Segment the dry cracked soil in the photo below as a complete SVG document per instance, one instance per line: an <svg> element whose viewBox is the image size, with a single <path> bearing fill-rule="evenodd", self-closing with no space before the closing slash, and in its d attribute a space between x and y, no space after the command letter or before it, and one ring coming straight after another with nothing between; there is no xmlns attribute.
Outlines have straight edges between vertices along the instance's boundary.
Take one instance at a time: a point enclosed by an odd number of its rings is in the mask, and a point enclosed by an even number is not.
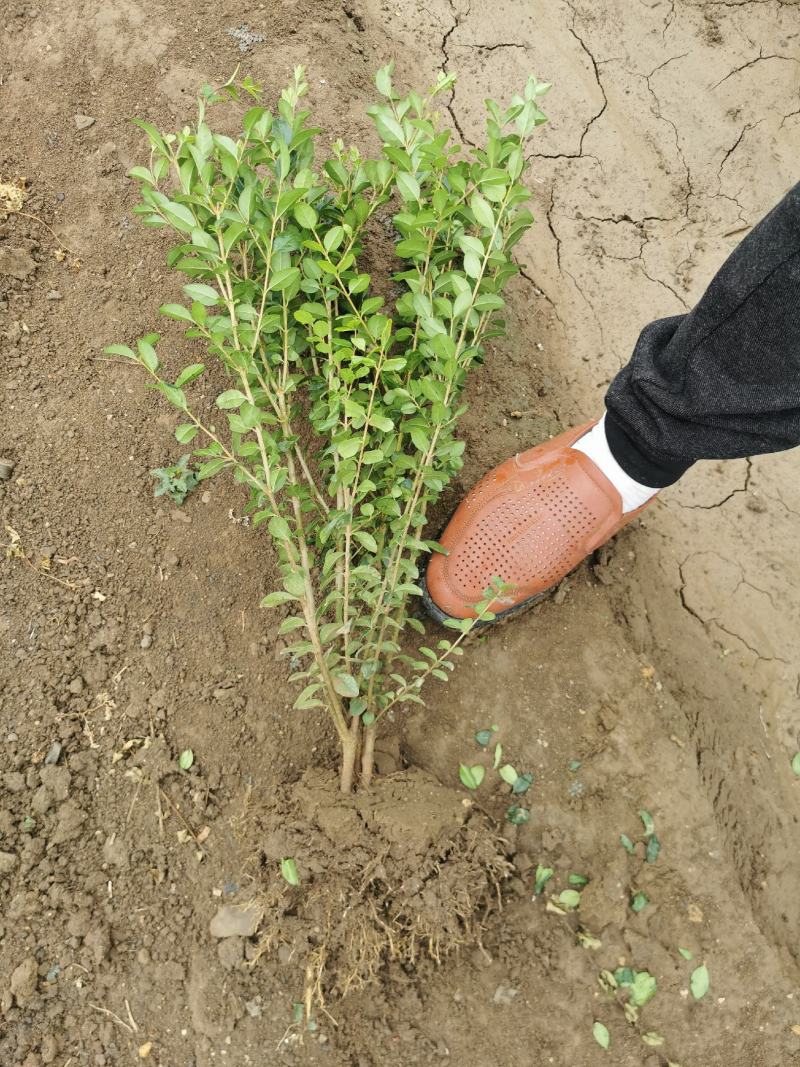
<svg viewBox="0 0 800 1067"><path fill-rule="evenodd" d="M580 1067L783 1067L800 1062L798 781L789 762L800 746L798 624L800 482L795 453L699 466L533 612L472 644L448 687L435 684L427 708L397 719L382 768L413 767L452 787L459 761L477 754L473 733L493 723L515 765L533 772L532 819L509 839L514 869L497 906L483 917L481 943L443 961L389 962L369 989L329 1003L312 1031L293 1023L293 1006L302 990L288 947L254 960L252 897L254 874L241 824L246 796L271 793L334 757L324 720L292 711L288 669L257 603L275 576L270 544L238 519L243 501L234 485L216 481L178 508L153 498L150 470L177 458L172 416L132 371L101 358L103 345L147 333L180 284L164 263L165 242L134 223L135 191L125 172L145 156L134 115L168 127L188 120L199 84L223 81L238 62L274 97L297 62L309 70L312 102L326 135L371 144L365 113L375 68L394 55L401 82L426 85L444 65L460 76L446 109L462 143L477 140L484 97L507 98L531 72L554 83L530 172L537 223L518 251L522 272L511 287L508 338L495 343L469 390L466 467L441 504L439 520L489 465L592 414L646 321L689 309L724 256L795 180L800 143L800 8L787 0L498 0L491 5L472 0L281 0L200 4L179 0L6 0L0 15L0 182L26 178L26 210L0 221L0 455L14 466L1 488L3 558L0 562L0 1062L11 1067L99 1067L140 1062L169 1067L484 1065ZM599 971L621 966L650 971L659 988L634 1027L598 984ZM588 875L579 917L599 944L576 942L574 917L547 910L545 899L574 873ZM644 862L640 809L652 813L662 852L655 863ZM689 977L705 961L710 991L696 1000ZM533 896L537 865L555 870L545 894ZM192 770L180 773L175 759L187 747L196 753ZM592 1038L596 1020L609 1028L608 1052ZM634 891L650 898L639 913L629 907Z"/></svg>

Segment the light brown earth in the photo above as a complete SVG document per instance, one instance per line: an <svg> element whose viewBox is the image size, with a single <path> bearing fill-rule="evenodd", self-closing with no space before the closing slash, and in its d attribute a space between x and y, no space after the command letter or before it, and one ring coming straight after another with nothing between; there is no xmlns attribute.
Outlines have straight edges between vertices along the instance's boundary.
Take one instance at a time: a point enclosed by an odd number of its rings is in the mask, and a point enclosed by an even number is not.
<svg viewBox="0 0 800 1067"><path fill-rule="evenodd" d="M296 63L306 64L320 124L334 136L364 141L373 70L394 54L401 81L424 85L443 64L460 74L449 112L463 139L475 139L484 96L508 97L530 72L555 83L531 172L538 222L520 251L525 273L512 287L509 331L470 388L466 468L439 517L488 465L600 409L603 391L648 320L688 309L726 253L795 180L800 146L800 9L790 2L474 2L335 0L254 4L7 0L0 19L0 181L27 177L31 218L0 220L0 456L14 460L13 479L0 485L5 544L17 535L34 568L14 555L0 566L0 1061L10 1067L94 1067L141 1062L163 1067L327 1064L337 1067L420 1064L693 1067L784 1067L800 1061L798 794L789 761L800 746L797 527L800 493L796 454L696 467L637 525L575 574L552 602L470 646L450 686L431 690L429 708L397 722L395 759L457 787L457 762L477 754L473 731L497 722L507 757L535 774L532 820L509 845L517 868L502 909L486 918L482 944L442 964L388 965L368 991L334 1004L302 1042L291 1012L302 986L286 952L245 965L246 940L213 937L208 925L221 903L248 901L254 878L239 818L249 789L268 795L334 755L324 721L289 710L294 697L269 624L255 606L274 575L270 544L236 519L242 502L234 486L218 481L178 510L153 498L149 470L177 456L170 416L132 371L101 360L103 345L146 333L180 284L164 265L164 242L132 221L135 193L124 172L144 157L135 115L168 127L189 118L197 85L224 80L238 61L274 97ZM642 1028L663 1034L663 1046L648 1048L596 982L599 970L623 962L655 974L660 991L642 1013ZM572 925L531 897L536 864L554 866L559 890L573 871L589 875L580 918L603 944L593 951L576 944ZM654 865L621 849L619 833L640 837L639 808L653 813L663 852ZM689 974L705 959L712 987L700 1002L688 994ZM265 39L244 56L227 30L246 23ZM593 1020L606 1022L613 1042L607 1054L591 1038ZM636 916L627 905L631 890L644 890L652 902ZM174 759L191 746L194 771L178 775ZM200 862L189 834L210 827ZM63 746L56 765L43 762L55 740Z"/></svg>

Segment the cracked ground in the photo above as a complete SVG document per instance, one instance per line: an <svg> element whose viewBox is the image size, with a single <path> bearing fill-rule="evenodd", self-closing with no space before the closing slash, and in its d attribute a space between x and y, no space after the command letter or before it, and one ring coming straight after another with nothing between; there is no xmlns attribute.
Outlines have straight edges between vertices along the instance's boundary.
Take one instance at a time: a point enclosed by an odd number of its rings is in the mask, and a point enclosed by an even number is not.
<svg viewBox="0 0 800 1067"><path fill-rule="evenodd" d="M47 223L0 219L0 262L25 263L22 277L0 274L0 455L16 462L13 481L0 484L1 517L68 588L9 559L0 566L0 1061L18 1067L93 1067L138 1062L174 1067L326 1064L335 1067L422 1065L598 1067L787 1067L800 1061L798 783L788 763L800 746L800 559L796 550L800 492L794 454L698 465L615 541L577 571L548 603L470 646L450 685L432 688L428 708L398 721L384 764L412 763L455 785L459 762L476 754L472 734L496 722L507 760L534 774L531 821L514 838L516 873L502 911L486 915L482 946L438 966L387 967L371 990L336 1004L301 1044L291 1018L298 991L288 948L251 965L241 938L222 948L208 931L221 899L245 900L253 873L240 849L236 823L251 785L269 790L333 754L324 721L292 712L288 669L256 604L275 577L270 547L234 518L241 504L232 485L214 484L176 517L153 499L149 470L176 458L172 417L133 375L97 358L104 344L146 334L180 283L164 266L165 243L135 224L128 168L145 160L135 115L167 127L188 121L198 85L223 82L238 62L275 97L297 62L308 68L316 117L328 136L369 143L373 70L395 55L399 83L424 86L445 66L459 75L444 116L465 146L480 141L484 98L507 99L531 73L554 84L529 160L536 224L519 248L521 273L510 289L507 339L495 342L468 395L466 469L436 516L440 521L488 466L600 411L603 393L648 321L690 309L725 256L796 178L800 146L800 8L784 0L611 1L321 0L196 5L184 0L66 0L50 5L8 0L0 26L0 179L28 178L31 212ZM600 945L587 949L532 890L537 865L553 867L559 891L573 872L587 875L579 916ZM598 971L624 964L653 973L659 990L634 1028L598 986ZM662 852L654 865L620 847L620 834L641 838L640 809L654 816ZM192 747L195 773L175 793L174 754ZM690 972L705 960L712 988L699 1002L688 993ZM181 819L210 831L199 863ZM246 25L257 41L243 61L230 29ZM609 1026L611 1051L603 1054L591 1035L595 1019ZM65 262L53 257L52 230L71 250ZM55 767L43 762L56 740L63 749ZM635 891L650 899L638 914L628 906Z"/></svg>

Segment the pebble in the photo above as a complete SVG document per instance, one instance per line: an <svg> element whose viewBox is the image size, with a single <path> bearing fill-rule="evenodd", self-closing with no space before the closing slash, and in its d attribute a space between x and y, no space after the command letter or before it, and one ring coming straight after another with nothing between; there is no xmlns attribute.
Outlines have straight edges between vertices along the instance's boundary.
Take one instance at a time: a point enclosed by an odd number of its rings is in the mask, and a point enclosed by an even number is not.
<svg viewBox="0 0 800 1067"><path fill-rule="evenodd" d="M0 458L0 481L9 481L12 475L14 468L14 464L9 460L4 458Z"/></svg>
<svg viewBox="0 0 800 1067"><path fill-rule="evenodd" d="M496 989L493 998L493 1003L501 1005L510 1005L519 994L519 990L504 984L500 984Z"/></svg>
<svg viewBox="0 0 800 1067"><path fill-rule="evenodd" d="M202 504L206 504L210 503L211 499L211 492L207 490L202 493L201 498Z"/></svg>
<svg viewBox="0 0 800 1067"><path fill-rule="evenodd" d="M142 638L140 642L140 647L145 650L150 648L153 640L152 635L146 633Z"/></svg>
<svg viewBox="0 0 800 1067"><path fill-rule="evenodd" d="M47 294L47 299L51 301L58 301L62 299L62 295L60 291L56 290L50 290Z"/></svg>
<svg viewBox="0 0 800 1067"><path fill-rule="evenodd" d="M212 919L209 927L211 935L218 938L241 937L249 937L256 933L263 912L254 903L243 907L228 905L222 905Z"/></svg>
<svg viewBox="0 0 800 1067"><path fill-rule="evenodd" d="M263 1010L262 1005L256 1000L246 1001L244 1006L246 1011L249 1016L256 1018L262 1016Z"/></svg>
<svg viewBox="0 0 800 1067"><path fill-rule="evenodd" d="M11 852L0 851L0 876L11 873L15 868L19 861L17 855Z"/></svg>
<svg viewBox="0 0 800 1067"><path fill-rule="evenodd" d="M58 741L56 741L52 744L43 762L47 765L53 765L57 764L62 752L63 745Z"/></svg>
<svg viewBox="0 0 800 1067"><path fill-rule="evenodd" d="M178 565L180 561L178 554L173 550L168 550L163 557L163 565L169 567L174 567Z"/></svg>
<svg viewBox="0 0 800 1067"><path fill-rule="evenodd" d="M36 959L32 956L27 956L12 973L10 984L12 994L19 1000L26 1000L33 996L37 988L38 969Z"/></svg>
<svg viewBox="0 0 800 1067"><path fill-rule="evenodd" d="M82 677L78 676L70 681L68 688L69 692L74 695L79 695L83 692L84 686L84 682Z"/></svg>
<svg viewBox="0 0 800 1067"><path fill-rule="evenodd" d="M74 116L75 127L79 130L84 130L89 128L95 124L97 118L81 113L79 113Z"/></svg>

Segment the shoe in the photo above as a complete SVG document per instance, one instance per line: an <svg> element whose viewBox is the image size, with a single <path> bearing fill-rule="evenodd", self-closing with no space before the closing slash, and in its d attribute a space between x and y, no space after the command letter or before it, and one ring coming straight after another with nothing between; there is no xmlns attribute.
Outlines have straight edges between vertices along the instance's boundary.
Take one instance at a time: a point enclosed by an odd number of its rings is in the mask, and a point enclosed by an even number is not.
<svg viewBox="0 0 800 1067"><path fill-rule="evenodd" d="M497 597L489 607L500 620L538 601L589 555L640 514L644 506L623 515L621 494L588 456L570 447L595 425L592 421L511 458L486 474L461 502L439 539L447 554L433 553L422 584L425 606L436 621L477 617L474 605L483 600L493 576L513 587Z"/></svg>

